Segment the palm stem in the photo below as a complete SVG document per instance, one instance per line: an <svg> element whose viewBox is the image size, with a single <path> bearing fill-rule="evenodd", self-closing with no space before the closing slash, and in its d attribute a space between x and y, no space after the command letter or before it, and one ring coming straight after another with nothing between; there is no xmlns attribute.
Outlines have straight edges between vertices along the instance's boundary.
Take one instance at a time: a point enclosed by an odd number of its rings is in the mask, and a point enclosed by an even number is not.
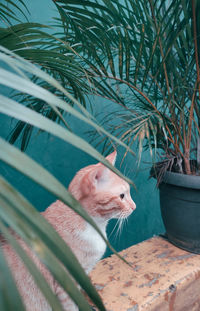
<svg viewBox="0 0 200 311"><path fill-rule="evenodd" d="M171 98L170 93L170 89L168 76L167 71L166 64L164 60L164 55L161 39L159 33L159 31L156 19L153 8L153 5L151 0L149 0L152 16L155 24L156 31L159 36L159 43L161 55L163 63L163 68L166 82L168 94L169 96L169 98Z"/></svg>
<svg viewBox="0 0 200 311"><path fill-rule="evenodd" d="M143 92L135 86L134 85L130 83L125 80L123 80L119 78L111 76L106 76L106 78L112 79L124 84L128 86L133 89L141 95L142 95L145 100L150 104L158 115L163 119L161 114L160 112L153 103L144 92ZM165 124L166 129L169 135L168 139L173 145L176 151L180 153L182 155L181 149L180 148L177 143L174 142L173 136L167 124Z"/></svg>
<svg viewBox="0 0 200 311"><path fill-rule="evenodd" d="M200 73L198 59L198 53L197 36L197 32L196 17L196 13L194 0L192 0L192 5L193 21L193 30L194 38L195 54L195 58L197 74L197 85L199 92L199 100L200 98Z"/></svg>

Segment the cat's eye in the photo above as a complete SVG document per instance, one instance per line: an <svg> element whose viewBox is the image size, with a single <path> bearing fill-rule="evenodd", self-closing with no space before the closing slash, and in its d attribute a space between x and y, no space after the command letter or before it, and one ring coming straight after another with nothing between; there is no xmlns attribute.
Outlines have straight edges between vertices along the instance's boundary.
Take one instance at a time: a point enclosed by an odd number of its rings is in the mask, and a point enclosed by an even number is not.
<svg viewBox="0 0 200 311"><path fill-rule="evenodd" d="M120 198L123 199L125 195L124 194L123 192L121 195L120 193Z"/></svg>

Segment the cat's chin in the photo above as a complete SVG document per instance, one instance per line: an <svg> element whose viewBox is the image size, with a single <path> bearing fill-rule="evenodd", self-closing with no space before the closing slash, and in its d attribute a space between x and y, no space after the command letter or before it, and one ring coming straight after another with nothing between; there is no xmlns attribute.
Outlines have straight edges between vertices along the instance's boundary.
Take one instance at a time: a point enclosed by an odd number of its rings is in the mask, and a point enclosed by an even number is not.
<svg viewBox="0 0 200 311"><path fill-rule="evenodd" d="M126 219L127 218L132 214L133 210L128 210L130 211L122 212L111 215L109 219Z"/></svg>
<svg viewBox="0 0 200 311"><path fill-rule="evenodd" d="M118 216L118 217L115 218L120 218L125 219L129 217L133 212L136 208L136 204L134 207L135 208L130 208L127 210L121 212Z"/></svg>

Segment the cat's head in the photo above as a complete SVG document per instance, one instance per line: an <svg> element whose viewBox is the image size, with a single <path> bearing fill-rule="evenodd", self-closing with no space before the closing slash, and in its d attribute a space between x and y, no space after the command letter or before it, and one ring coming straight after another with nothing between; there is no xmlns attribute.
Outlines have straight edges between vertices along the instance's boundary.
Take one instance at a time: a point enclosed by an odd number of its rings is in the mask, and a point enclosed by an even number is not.
<svg viewBox="0 0 200 311"><path fill-rule="evenodd" d="M124 218L130 215L136 206L132 199L130 195L130 189L129 184L102 164L98 163L99 164L88 166L80 170L75 176L69 186L69 190L77 200L79 200L82 205L91 216L96 217L100 217L106 220L113 218ZM114 165L116 160L117 152L115 151L105 158Z"/></svg>

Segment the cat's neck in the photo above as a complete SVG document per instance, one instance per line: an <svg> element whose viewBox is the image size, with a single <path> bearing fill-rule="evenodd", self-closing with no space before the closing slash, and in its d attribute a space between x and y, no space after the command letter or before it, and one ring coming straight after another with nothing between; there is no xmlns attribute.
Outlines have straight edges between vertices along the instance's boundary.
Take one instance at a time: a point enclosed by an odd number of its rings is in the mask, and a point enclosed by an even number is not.
<svg viewBox="0 0 200 311"><path fill-rule="evenodd" d="M97 226L98 228L101 232L106 239L106 229L108 222L108 220L105 220L99 217L92 217L90 216L94 222ZM85 225L88 226L88 224ZM96 233L96 230L95 231Z"/></svg>
<svg viewBox="0 0 200 311"><path fill-rule="evenodd" d="M96 216L94 217L90 216L97 226L102 232L103 234L106 229L108 222L108 220L106 220L101 217L96 217Z"/></svg>
<svg viewBox="0 0 200 311"><path fill-rule="evenodd" d="M58 200L52 204L42 213L45 218L54 226L59 233L66 230L74 231L79 232L84 231L85 229L88 225L86 221L80 216L70 208L62 202ZM101 217L95 216L91 216L90 214L90 216L100 230L104 236L106 236L105 231L106 233L106 227L108 223L108 220L104 219Z"/></svg>

